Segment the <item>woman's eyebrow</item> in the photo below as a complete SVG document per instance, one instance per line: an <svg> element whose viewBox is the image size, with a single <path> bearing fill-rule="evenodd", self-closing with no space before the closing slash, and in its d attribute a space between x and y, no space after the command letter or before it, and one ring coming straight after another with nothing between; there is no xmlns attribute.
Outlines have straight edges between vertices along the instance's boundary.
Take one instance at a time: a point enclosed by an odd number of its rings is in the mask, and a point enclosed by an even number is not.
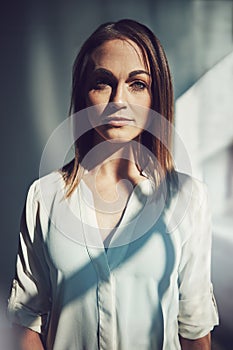
<svg viewBox="0 0 233 350"><path fill-rule="evenodd" d="M101 68L96 68L93 73L96 74L101 74L108 75L110 77L114 78L114 76L112 72L104 68L103 68L99 67ZM145 74L150 77L151 76L149 72L144 70L136 70L129 73L129 78L136 76L136 75Z"/></svg>
<svg viewBox="0 0 233 350"><path fill-rule="evenodd" d="M108 70L104 68L98 68L94 70L93 73L96 74L101 74L108 75L110 77L114 77L114 76L111 71Z"/></svg>
<svg viewBox="0 0 233 350"><path fill-rule="evenodd" d="M145 74L149 76L150 77L151 76L149 72L144 70L136 70L129 73L129 78L130 78L136 75Z"/></svg>

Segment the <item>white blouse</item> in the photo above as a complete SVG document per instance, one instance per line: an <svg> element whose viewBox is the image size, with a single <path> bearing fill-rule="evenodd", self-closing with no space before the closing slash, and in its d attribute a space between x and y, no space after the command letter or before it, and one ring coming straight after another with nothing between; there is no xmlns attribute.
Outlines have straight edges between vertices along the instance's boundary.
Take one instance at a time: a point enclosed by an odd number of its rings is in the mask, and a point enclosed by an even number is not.
<svg viewBox="0 0 233 350"><path fill-rule="evenodd" d="M29 190L24 211L22 216L19 249L17 259L16 273L8 306L9 316L12 322L29 328L44 335L47 350L176 350L180 349L178 334L190 339L195 339L206 335L218 322L217 308L214 300L210 278L211 234L210 218L205 187L202 183L186 175L178 174L179 184L178 190L172 192L170 200L164 201L166 189L156 196L148 179L142 182L133 189L120 223L109 244L108 249L105 248L100 235L94 210L92 193L82 179L77 189L70 197L66 199L64 180L58 171L34 182Z"/></svg>

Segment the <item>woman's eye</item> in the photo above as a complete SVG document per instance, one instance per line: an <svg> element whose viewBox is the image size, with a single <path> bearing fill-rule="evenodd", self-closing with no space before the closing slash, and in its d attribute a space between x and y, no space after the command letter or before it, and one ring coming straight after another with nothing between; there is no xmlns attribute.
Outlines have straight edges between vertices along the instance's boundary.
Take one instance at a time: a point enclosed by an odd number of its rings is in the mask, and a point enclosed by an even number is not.
<svg viewBox="0 0 233 350"><path fill-rule="evenodd" d="M103 90L110 86L110 83L108 81L102 80L96 80L98 81L94 82L93 87L94 90Z"/></svg>
<svg viewBox="0 0 233 350"><path fill-rule="evenodd" d="M131 87L133 91L142 91L146 89L147 88L147 84L141 81L137 81L133 82L131 85L130 83L130 87Z"/></svg>

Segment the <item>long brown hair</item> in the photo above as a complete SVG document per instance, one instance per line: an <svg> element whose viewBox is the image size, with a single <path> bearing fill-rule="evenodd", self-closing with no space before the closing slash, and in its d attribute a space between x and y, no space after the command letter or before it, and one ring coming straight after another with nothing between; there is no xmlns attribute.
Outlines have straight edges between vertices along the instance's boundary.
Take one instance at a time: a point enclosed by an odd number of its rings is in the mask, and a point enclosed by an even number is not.
<svg viewBox="0 0 233 350"><path fill-rule="evenodd" d="M173 123L174 111L174 104L172 80L166 56L159 40L148 27L133 20L128 19L124 19L117 22L106 23L99 26L93 34L85 41L74 62L73 70L72 91L70 109L70 115L86 108L86 94L85 83L87 79L90 60L94 50L105 42L116 39L130 40L136 43L141 50L144 61L149 66L150 72L152 78L151 91L152 100L151 109L155 111L162 116L159 120L159 137L155 137L152 133L144 130L140 136L139 142L148 148L156 158L165 176L172 172L173 168L173 162L171 152L172 134L171 127L167 126ZM74 160L63 168L62 171L67 187L67 197L71 194L78 184L81 178L82 174L80 163L83 158L88 152L92 146L93 136L94 129L90 130L80 137L75 142L75 156ZM157 174L156 183L159 184L162 179L162 175Z"/></svg>

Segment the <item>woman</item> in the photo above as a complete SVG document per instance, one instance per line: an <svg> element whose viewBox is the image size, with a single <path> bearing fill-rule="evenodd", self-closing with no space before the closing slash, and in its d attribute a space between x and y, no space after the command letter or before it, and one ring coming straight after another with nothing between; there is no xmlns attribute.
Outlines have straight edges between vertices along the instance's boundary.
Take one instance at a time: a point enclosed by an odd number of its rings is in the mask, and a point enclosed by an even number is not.
<svg viewBox="0 0 233 350"><path fill-rule="evenodd" d="M210 332L217 323L217 313L210 281L210 225L205 189L201 183L175 171L170 151L171 145L173 114L173 96L171 78L166 57L159 41L147 27L132 20L123 20L100 26L83 45L74 63L72 97L70 110L73 115L75 142L75 159L61 169L33 183L29 191L22 219L20 241L16 272L9 304L9 314L13 323L17 325L17 337L20 349L46 349L51 350L104 349L108 350L153 349L173 350L178 349L210 349Z"/></svg>

